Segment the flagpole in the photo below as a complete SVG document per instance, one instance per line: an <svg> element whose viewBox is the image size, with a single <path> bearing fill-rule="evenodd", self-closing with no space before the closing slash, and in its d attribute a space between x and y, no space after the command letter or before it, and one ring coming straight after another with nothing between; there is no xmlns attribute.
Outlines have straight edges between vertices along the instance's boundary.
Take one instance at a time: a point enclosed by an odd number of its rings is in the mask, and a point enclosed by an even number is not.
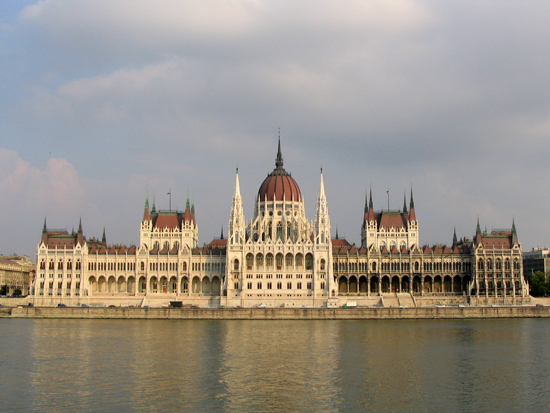
<svg viewBox="0 0 550 413"><path fill-rule="evenodd" d="M388 212L390 211L390 207L389 196L389 189L387 190L388 202Z"/></svg>
<svg viewBox="0 0 550 413"><path fill-rule="evenodd" d="M171 187L168 194L169 196L169 210L171 213Z"/></svg>

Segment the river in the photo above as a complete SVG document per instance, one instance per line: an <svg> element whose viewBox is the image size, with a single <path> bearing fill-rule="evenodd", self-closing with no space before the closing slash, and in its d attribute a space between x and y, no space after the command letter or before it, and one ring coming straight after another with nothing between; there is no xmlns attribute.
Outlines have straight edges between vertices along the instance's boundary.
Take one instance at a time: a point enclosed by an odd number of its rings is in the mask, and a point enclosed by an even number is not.
<svg viewBox="0 0 550 413"><path fill-rule="evenodd" d="M500 412L543 412L550 406L550 319L467 320L258 321L108 320L0 319L0 411L142 412L157 411L214 412Z"/></svg>

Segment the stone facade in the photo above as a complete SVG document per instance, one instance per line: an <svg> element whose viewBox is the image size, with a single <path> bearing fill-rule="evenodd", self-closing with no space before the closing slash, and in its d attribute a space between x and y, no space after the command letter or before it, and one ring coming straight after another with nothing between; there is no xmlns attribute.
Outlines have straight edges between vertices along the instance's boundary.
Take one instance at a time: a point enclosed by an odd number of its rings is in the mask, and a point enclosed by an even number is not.
<svg viewBox="0 0 550 413"><path fill-rule="evenodd" d="M0 257L0 286L6 286L6 295L13 295L14 291L19 290L21 291L21 295L28 295L32 284L34 281L35 265L28 257L14 256L7 257Z"/></svg>
<svg viewBox="0 0 550 413"><path fill-rule="evenodd" d="M251 307L263 304L269 307L330 307L345 304L394 306L392 302L415 307L418 299L465 299L470 303L515 303L527 295L527 285L523 279L521 251L515 228L489 233L480 231L479 222L473 239L453 237L453 245L420 246L412 189L408 206L405 198L401 211L375 211L371 193L365 203L360 246L352 245L344 239L331 239L331 228L322 170L314 220L308 221L299 185L285 169L279 143L274 169L260 185L251 221L246 220L241 197L238 170L230 213L227 239L222 236L199 248L194 206L187 202L185 211L159 211L146 200L140 228L140 240L137 246L108 246L104 232L102 240L84 239L81 222L77 232L49 230L44 222L42 237L37 249L36 280L31 291L35 305L82 305L165 306L174 301L201 306L236 306Z"/></svg>

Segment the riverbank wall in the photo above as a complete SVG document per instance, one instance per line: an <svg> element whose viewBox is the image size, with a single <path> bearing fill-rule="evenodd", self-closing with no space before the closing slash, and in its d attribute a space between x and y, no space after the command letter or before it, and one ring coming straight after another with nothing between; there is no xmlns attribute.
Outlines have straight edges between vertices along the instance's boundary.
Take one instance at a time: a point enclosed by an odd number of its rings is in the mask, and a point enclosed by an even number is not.
<svg viewBox="0 0 550 413"><path fill-rule="evenodd" d="M483 307L387 308L302 308L298 309L276 308L270 309L248 308L244 309L206 308L202 309L174 308L95 308L70 307L64 308L40 307L17 307L9 309L5 308L0 316L15 318L50 319L174 319L197 320L324 320L389 319L486 319L509 318L550 318L550 306L508 306L506 307Z"/></svg>

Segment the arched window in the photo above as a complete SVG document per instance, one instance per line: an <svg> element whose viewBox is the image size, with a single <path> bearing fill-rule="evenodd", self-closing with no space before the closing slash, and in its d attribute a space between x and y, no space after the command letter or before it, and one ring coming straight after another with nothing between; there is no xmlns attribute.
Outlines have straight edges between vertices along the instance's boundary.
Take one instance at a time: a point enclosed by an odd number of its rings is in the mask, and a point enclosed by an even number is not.
<svg viewBox="0 0 550 413"><path fill-rule="evenodd" d="M306 265L306 270L311 270L313 267L313 259L312 255L308 253L306 256L306 261L305 259Z"/></svg>
<svg viewBox="0 0 550 413"><path fill-rule="evenodd" d="M283 263L283 255L281 254L277 254L276 259L276 263L277 269L282 269Z"/></svg>
<svg viewBox="0 0 550 413"><path fill-rule="evenodd" d="M415 264L415 271L418 272L419 270L420 265L418 261L416 261Z"/></svg>
<svg viewBox="0 0 550 413"><path fill-rule="evenodd" d="M514 259L514 270L519 270L519 266L520 267L518 259Z"/></svg>
<svg viewBox="0 0 550 413"><path fill-rule="evenodd" d="M234 269L235 271L239 270L239 261L240 260L236 259L234 261Z"/></svg>
<svg viewBox="0 0 550 413"><path fill-rule="evenodd" d="M321 270L325 270L325 261L326 260L322 259L320 261L320 268Z"/></svg>
<svg viewBox="0 0 550 413"><path fill-rule="evenodd" d="M374 262L372 264L372 271L376 272L375 271L377 270L377 264L378 263Z"/></svg>
<svg viewBox="0 0 550 413"><path fill-rule="evenodd" d="M511 269L510 266L510 259L508 258L506 258L505 263L505 270L509 270Z"/></svg>
<svg viewBox="0 0 550 413"><path fill-rule="evenodd" d="M250 252L246 257L246 261L247 269L252 269L253 265L253 256Z"/></svg>
<svg viewBox="0 0 550 413"><path fill-rule="evenodd" d="M502 268L502 263L500 258L499 258L496 260L495 267L497 270L501 270Z"/></svg>
<svg viewBox="0 0 550 413"><path fill-rule="evenodd" d="M492 270L492 261L491 259L487 259L487 268L488 270Z"/></svg>
<svg viewBox="0 0 550 413"><path fill-rule="evenodd" d="M282 224L280 221L277 225L277 235L276 239L279 240L277 239L282 239Z"/></svg>
<svg viewBox="0 0 550 413"><path fill-rule="evenodd" d="M183 271L187 271L187 262L183 262L182 265L182 269Z"/></svg>
<svg viewBox="0 0 550 413"><path fill-rule="evenodd" d="M140 265L141 271L144 271L145 267L145 263L142 261Z"/></svg>
<svg viewBox="0 0 550 413"><path fill-rule="evenodd" d="M484 268L484 264L483 259L480 258L478 261L478 270L483 270Z"/></svg>
<svg viewBox="0 0 550 413"><path fill-rule="evenodd" d="M285 260L285 265L287 269L292 269L293 267L293 257L290 253L286 255Z"/></svg>

